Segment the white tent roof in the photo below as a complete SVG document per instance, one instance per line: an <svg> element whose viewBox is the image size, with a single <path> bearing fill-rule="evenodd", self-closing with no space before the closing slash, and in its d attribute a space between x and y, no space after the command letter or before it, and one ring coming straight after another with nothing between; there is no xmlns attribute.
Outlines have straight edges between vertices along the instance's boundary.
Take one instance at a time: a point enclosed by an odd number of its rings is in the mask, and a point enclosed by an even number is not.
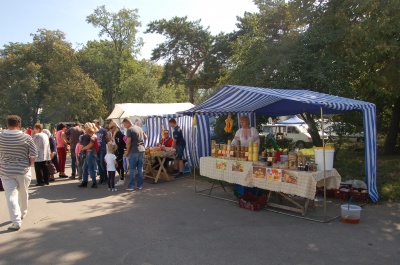
<svg viewBox="0 0 400 265"><path fill-rule="evenodd" d="M276 122L276 124L305 124L305 121L299 118L295 115L292 115L294 116L290 116L292 117L288 119L283 121Z"/></svg>
<svg viewBox="0 0 400 265"><path fill-rule="evenodd" d="M122 103L120 104L116 104L111 114L107 118L107 120L112 119L119 119L127 117L138 116L140 117L145 116L151 117L152 116L168 116L176 113L182 111L189 109L196 106L190 103Z"/></svg>

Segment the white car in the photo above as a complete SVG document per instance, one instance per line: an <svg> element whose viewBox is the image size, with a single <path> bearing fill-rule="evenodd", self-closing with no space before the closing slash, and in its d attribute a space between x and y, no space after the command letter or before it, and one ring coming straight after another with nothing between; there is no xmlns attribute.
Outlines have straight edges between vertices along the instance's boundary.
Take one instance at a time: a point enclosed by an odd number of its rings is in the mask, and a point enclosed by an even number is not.
<svg viewBox="0 0 400 265"><path fill-rule="evenodd" d="M272 136L276 139L285 138L291 138L295 143L297 148L313 147L312 139L310 135L307 131L307 124L262 124L262 131L260 135L268 136Z"/></svg>
<svg viewBox="0 0 400 265"><path fill-rule="evenodd" d="M331 122L324 125L324 133L332 140L336 140L340 138L341 137L350 141L354 142L363 141L364 137L364 136L363 132L356 132L355 126L349 124L338 122Z"/></svg>

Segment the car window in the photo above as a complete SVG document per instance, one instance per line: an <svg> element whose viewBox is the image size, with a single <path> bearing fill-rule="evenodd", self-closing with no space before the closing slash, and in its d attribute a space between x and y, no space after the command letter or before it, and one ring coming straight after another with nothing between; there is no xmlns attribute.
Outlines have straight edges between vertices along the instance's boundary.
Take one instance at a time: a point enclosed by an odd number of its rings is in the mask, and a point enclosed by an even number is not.
<svg viewBox="0 0 400 265"><path fill-rule="evenodd" d="M272 132L272 127L270 126L263 126L263 132L270 133Z"/></svg>
<svg viewBox="0 0 400 265"><path fill-rule="evenodd" d="M292 133L299 134L300 133L298 129L296 127L292 126L288 126L287 131L287 133Z"/></svg>

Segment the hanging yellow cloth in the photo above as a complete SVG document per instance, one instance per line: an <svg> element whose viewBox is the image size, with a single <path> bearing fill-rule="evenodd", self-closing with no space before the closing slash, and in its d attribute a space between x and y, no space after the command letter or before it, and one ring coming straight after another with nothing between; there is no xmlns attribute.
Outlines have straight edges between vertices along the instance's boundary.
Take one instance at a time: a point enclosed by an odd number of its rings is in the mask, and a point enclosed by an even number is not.
<svg viewBox="0 0 400 265"><path fill-rule="evenodd" d="M225 121L226 125L225 129L224 127L225 132L230 133L232 132L233 121L230 114L228 114L228 118Z"/></svg>

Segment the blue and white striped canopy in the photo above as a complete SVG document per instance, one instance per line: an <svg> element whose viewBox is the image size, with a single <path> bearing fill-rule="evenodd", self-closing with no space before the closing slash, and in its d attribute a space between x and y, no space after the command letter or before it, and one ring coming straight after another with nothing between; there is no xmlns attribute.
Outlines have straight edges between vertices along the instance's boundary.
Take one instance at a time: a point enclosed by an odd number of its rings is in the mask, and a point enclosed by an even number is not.
<svg viewBox="0 0 400 265"><path fill-rule="evenodd" d="M213 116L234 113L262 115L276 116L289 115L293 115L301 113L307 113L320 114L322 109L323 114L335 114L353 111L361 111L363 115L365 143L365 156L366 178L369 194L371 198L374 202L378 201L377 180L377 169L376 162L377 156L376 133L376 108L374 104L367 102L336 96L305 90L294 90L263 88L232 85L227 85L216 92L213 96L202 103L181 113L188 115L200 114Z"/></svg>

